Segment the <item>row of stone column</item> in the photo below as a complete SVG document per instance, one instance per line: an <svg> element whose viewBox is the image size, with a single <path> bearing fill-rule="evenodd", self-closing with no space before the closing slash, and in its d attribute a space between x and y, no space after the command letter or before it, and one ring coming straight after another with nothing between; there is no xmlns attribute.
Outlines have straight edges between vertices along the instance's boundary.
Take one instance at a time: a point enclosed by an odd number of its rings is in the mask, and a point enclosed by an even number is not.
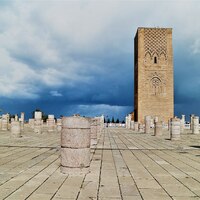
<svg viewBox="0 0 200 200"><path fill-rule="evenodd" d="M13 137L21 137L21 133L24 129L24 111L23 113L22 111L21 116L19 119L17 115L15 115L15 118L11 118L10 130L12 138ZM9 114L3 114L1 120L1 130L5 131L9 130L9 121L10 117Z"/></svg>
<svg viewBox="0 0 200 200"><path fill-rule="evenodd" d="M29 119L29 125L33 130L34 128L34 132L38 134L41 134L43 129L43 123L44 125L42 118L42 112L38 111L35 111L34 115L34 119ZM48 118L46 122L47 126L47 128L48 132L52 132L56 130L57 128L57 131L61 131L61 119L57 119L57 124L55 121L54 115L50 114L49 116L48 114Z"/></svg>
<svg viewBox="0 0 200 200"><path fill-rule="evenodd" d="M102 118L100 117L93 118L89 118L77 116L72 116L74 117L63 117L62 120L61 143L61 173L76 174L89 173L90 159L90 147L94 147L97 143L97 139L99 134L103 131L104 123L104 119L102 123Z"/></svg>
<svg viewBox="0 0 200 200"><path fill-rule="evenodd" d="M176 140L180 139L180 133L184 131L185 127L185 115L182 115L182 118L180 119L176 117L169 120L168 129L169 127L170 135L170 139L172 140ZM191 124L192 134L199 134L199 117L193 115L191 118ZM155 119L154 117L154 135L162 135L163 126L163 122L158 120L157 116ZM144 119L145 125L144 123L145 130L144 128L144 133L148 133L147 134L151 132L152 119L151 116L145 116L145 121ZM131 125L130 128L136 131L140 131L137 128L138 123L133 121L131 121ZM136 124L136 129L135 127Z"/></svg>

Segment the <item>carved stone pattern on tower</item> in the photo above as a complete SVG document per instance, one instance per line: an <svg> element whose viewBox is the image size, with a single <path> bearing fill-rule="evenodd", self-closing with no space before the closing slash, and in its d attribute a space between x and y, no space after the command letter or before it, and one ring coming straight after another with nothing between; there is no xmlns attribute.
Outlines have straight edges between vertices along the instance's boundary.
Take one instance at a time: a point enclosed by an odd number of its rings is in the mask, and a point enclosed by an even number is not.
<svg viewBox="0 0 200 200"><path fill-rule="evenodd" d="M167 60L167 33L166 29L153 29L149 28L144 30L144 41L145 55L147 63L155 56L159 58L160 58L161 64L165 64Z"/></svg>
<svg viewBox="0 0 200 200"><path fill-rule="evenodd" d="M160 96L165 96L166 92L166 83L164 75L160 73L156 72L152 72L148 74L148 79L147 77L146 84L148 89L148 93L149 95Z"/></svg>

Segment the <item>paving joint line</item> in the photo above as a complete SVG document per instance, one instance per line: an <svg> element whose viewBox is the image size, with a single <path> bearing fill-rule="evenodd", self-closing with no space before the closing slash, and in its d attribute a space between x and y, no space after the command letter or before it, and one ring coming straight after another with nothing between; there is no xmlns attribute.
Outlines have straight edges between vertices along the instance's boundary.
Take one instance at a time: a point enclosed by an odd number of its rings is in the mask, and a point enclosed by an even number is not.
<svg viewBox="0 0 200 200"><path fill-rule="evenodd" d="M183 185L194 194L197 195L194 197L200 197L200 196L196 194L187 186L183 183L175 176L168 171L161 165L160 164L155 162L153 158L151 158L148 154L144 154L152 160L152 161L163 169L173 177L180 183ZM172 162L168 162L165 158L163 158L160 156L152 152L150 152L157 156L163 160L164 160L172 166L174 167L185 174L186 175L192 178L198 182L199 182L199 181L195 179L185 172L171 163ZM169 156L168 153L167 155Z"/></svg>

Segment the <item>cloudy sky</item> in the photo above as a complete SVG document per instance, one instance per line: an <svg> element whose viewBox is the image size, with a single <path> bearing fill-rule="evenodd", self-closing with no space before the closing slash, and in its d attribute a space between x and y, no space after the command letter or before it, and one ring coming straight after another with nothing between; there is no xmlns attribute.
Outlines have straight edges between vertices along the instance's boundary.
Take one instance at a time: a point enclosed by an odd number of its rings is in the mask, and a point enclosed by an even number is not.
<svg viewBox="0 0 200 200"><path fill-rule="evenodd" d="M192 113L200 115L200 11L200 1L171 1L163 0L152 1L98 0L82 0L78 1L56 0L0 0L0 107L5 112L9 112L13 114L24 111L29 118L32 111L38 108L48 114L54 114L58 117L62 115L70 115L76 113L89 116L102 115L123 119L125 115L133 110L133 45L134 37L137 27L173 27L174 68L175 74L175 115L184 113L188 115Z"/></svg>

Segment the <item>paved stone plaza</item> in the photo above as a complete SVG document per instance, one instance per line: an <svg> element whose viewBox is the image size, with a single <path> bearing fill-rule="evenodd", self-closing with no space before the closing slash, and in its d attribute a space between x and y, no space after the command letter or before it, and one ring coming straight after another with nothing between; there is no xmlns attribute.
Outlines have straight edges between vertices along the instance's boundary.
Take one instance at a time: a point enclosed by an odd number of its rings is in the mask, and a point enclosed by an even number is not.
<svg viewBox="0 0 200 200"><path fill-rule="evenodd" d="M120 199L127 200L138 200L142 199L153 200L163 200L172 199L181 200L200 199L200 136L187 134L181 135L181 141L170 141L167 129L162 136L156 137L151 134L138 133L124 128L109 128L104 131L98 141L97 148L91 150L91 155L90 174L79 176L69 176L60 173L60 134L54 132L50 133L36 134L25 126L24 133L22 138L10 138L10 131L0 131L0 199L13 200L21 200L25 199L34 200L50 200L48 199L60 200L64 199L69 200L97 200L116 200Z"/></svg>

